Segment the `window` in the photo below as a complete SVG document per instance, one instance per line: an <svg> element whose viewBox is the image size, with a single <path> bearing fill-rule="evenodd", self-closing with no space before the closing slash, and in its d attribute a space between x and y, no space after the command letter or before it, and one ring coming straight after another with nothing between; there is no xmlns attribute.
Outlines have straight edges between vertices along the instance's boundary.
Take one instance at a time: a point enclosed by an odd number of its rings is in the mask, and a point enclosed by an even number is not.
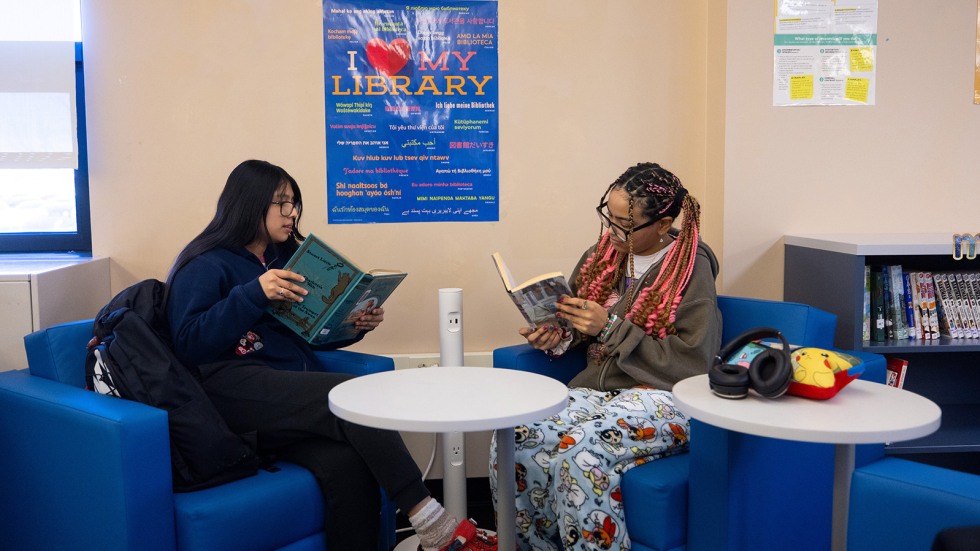
<svg viewBox="0 0 980 551"><path fill-rule="evenodd" d="M91 238L85 116L83 61L78 0L71 0L62 6L73 6L73 18L75 42L75 94L77 129L77 168L0 168L0 252L41 252L62 251L91 252Z"/></svg>

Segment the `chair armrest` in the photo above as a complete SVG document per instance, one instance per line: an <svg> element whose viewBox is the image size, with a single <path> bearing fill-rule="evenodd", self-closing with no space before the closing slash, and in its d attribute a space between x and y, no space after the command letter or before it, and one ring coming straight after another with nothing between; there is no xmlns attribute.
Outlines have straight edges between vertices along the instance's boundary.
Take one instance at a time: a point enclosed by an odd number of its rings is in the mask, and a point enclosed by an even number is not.
<svg viewBox="0 0 980 551"><path fill-rule="evenodd" d="M325 371L345 373L358 376L394 370L394 361L390 357L344 350L332 350L328 351L315 351L314 353Z"/></svg>
<svg viewBox="0 0 980 551"><path fill-rule="evenodd" d="M87 354L86 344L92 336L93 320L89 319L61 324L28 334L23 338L30 371L32 375L67 384L84 389L85 362Z"/></svg>
<svg viewBox="0 0 980 551"><path fill-rule="evenodd" d="M556 379L567 385L575 375L579 373L586 365L585 350L581 347L570 350L560 357L552 358L542 351L534 349L528 343L498 348L493 351L493 367L498 368L504 368L540 374Z"/></svg>
<svg viewBox="0 0 980 551"><path fill-rule="evenodd" d="M929 549L937 533L945 527L980 525L980 476L897 458L886 458L855 470L852 480L849 518L848 547L852 549Z"/></svg>
<svg viewBox="0 0 980 551"><path fill-rule="evenodd" d="M134 402L104 396L21 372L4 372L0 374L0 468L0 511L0 532L9 548L174 549L175 545L167 412Z"/></svg>

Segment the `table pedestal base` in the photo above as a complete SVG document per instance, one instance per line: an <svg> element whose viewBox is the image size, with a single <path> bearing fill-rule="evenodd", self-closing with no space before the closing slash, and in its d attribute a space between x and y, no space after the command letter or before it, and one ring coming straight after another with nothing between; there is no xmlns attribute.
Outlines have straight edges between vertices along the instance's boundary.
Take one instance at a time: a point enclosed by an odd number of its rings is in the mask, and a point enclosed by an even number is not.
<svg viewBox="0 0 980 551"><path fill-rule="evenodd" d="M847 536L851 479L855 465L855 444L836 444L835 449L833 501L832 514L832 551L844 551L847 547Z"/></svg>

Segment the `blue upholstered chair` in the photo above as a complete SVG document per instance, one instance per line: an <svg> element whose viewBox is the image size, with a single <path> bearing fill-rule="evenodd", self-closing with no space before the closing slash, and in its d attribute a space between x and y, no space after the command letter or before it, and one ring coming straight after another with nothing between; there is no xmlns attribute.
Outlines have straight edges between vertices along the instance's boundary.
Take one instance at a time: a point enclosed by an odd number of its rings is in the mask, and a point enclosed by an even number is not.
<svg viewBox="0 0 980 551"><path fill-rule="evenodd" d="M980 526L980 476L893 457L887 457L857 468L852 478L849 518L848 549L864 549L915 550L929 549L937 534L945 528L968 526Z"/></svg>
<svg viewBox="0 0 980 551"><path fill-rule="evenodd" d="M661 459L630 470L623 478L622 485L627 525L634 551L752 548L747 540L760 549L800 549L800 526L830 526L833 446L795 442L745 435L719 429L694 420L692 424L691 453ZM718 302L723 318L722 340L726 342L748 330L762 325L778 328L791 344L831 348L836 324L835 315L804 304L724 296L719 296ZM495 349L493 366L536 372L567 382L584 366L584 356L580 351L552 360L542 353L524 344ZM781 477L786 479L786 495L762 495L750 485L758 477ZM884 359L879 355L856 353L865 363L865 378L884 383ZM754 510L792 510L802 504L807 504L807 518L750 518ZM804 484L796 475L800 463L810 463L822 465ZM858 462L863 463L881 456L881 446L867 448L859 446ZM815 549L829 549L829 528L824 544L817 533ZM791 545L781 547L770 542L782 543L789 535L797 536ZM825 487L827 491L810 491L809 486Z"/></svg>
<svg viewBox="0 0 980 551"><path fill-rule="evenodd" d="M167 412L139 403L103 396L83 389L85 346L91 335L92 320L58 325L24 337L30 370L0 372L0 540L4 549L193 550L323 550L325 543L323 531L324 508L321 493L310 471L284 461L274 464L279 469L261 470L257 475L223 485L191 493L172 493ZM361 375L394 368L392 359L346 351L317 353L332 370ZM387 502L382 513L382 551L394 546L394 510Z"/></svg>

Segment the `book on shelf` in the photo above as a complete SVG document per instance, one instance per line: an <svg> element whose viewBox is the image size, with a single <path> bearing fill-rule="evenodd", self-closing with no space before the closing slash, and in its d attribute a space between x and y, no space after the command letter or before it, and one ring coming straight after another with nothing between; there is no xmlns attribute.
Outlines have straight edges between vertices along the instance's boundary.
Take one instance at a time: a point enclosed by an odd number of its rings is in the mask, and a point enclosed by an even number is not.
<svg viewBox="0 0 980 551"><path fill-rule="evenodd" d="M939 329L938 314L936 306L935 289L932 274L931 272L923 272L921 278L925 285L926 309L928 313L929 321L929 331L927 334L927 340L939 339L940 334Z"/></svg>
<svg viewBox="0 0 980 551"><path fill-rule="evenodd" d="M936 294L937 312L939 319L940 333L955 339L963 338L965 336L964 331L965 326L959 315L959 309L956 303L955 296L952 285L950 285L947 274L940 272L935 272L933 276Z"/></svg>
<svg viewBox="0 0 980 551"><path fill-rule="evenodd" d="M271 314L309 343L319 345L354 339L361 331L354 326L357 318L364 313L382 305L407 275L405 271L380 269L364 270L336 249L310 233L283 268L293 271L305 277L306 281L299 284L309 292L302 302L275 301L267 308Z"/></svg>
<svg viewBox="0 0 980 551"><path fill-rule="evenodd" d="M883 265L878 267L881 272L882 292L884 306L885 336L885 340L893 340L897 338L895 324L896 316L894 306L894 295L892 289L891 279L888 266Z"/></svg>
<svg viewBox="0 0 980 551"><path fill-rule="evenodd" d="M967 280L969 275L962 273L947 273L947 280L953 291L959 309L960 319L963 321L966 332L972 337L978 336L978 319L975 315L972 305L970 289Z"/></svg>
<svg viewBox="0 0 980 551"><path fill-rule="evenodd" d="M963 336L975 338L979 336L978 331L977 319L973 311L968 286L966 282L966 276L962 273L949 272L945 276L948 287L950 288L962 327Z"/></svg>
<svg viewBox="0 0 980 551"><path fill-rule="evenodd" d="M894 339L908 339L909 328L905 316L905 310L904 287L902 277L902 265L889 265L887 269L890 280L890 288L892 293L891 314L893 319L894 335Z"/></svg>
<svg viewBox="0 0 980 551"><path fill-rule="evenodd" d="M567 321L555 316L555 310L553 306L564 295L572 296L571 290L563 274L559 272L545 273L532 278L522 283L517 284L499 252L495 252L491 255L496 269L504 285L506 291L531 328L548 325L560 326L564 328L568 326Z"/></svg>
<svg viewBox="0 0 980 551"><path fill-rule="evenodd" d="M960 276L967 282L964 300L968 305L969 310L974 315L976 332L973 335L980 337L980 274L971 271L970 273L958 275L958 280Z"/></svg>
<svg viewBox="0 0 980 551"><path fill-rule="evenodd" d="M959 331L954 321L951 316L952 312L949 308L950 303L944 287L942 274L934 272L933 276L935 296L940 335L955 338L959 337Z"/></svg>
<svg viewBox="0 0 980 551"><path fill-rule="evenodd" d="M879 269L871 269L871 336L873 341L882 342L886 340L886 322L884 284L883 272Z"/></svg>
<svg viewBox="0 0 980 551"><path fill-rule="evenodd" d="M910 275L915 322L916 324L916 338L922 340L926 338L928 319L928 312L923 317L923 311L922 307L925 302L923 291L924 286L920 285L919 272L911 272Z"/></svg>
<svg viewBox="0 0 980 551"><path fill-rule="evenodd" d="M898 388L903 388L909 364L907 360L891 356L886 358L886 385Z"/></svg>
<svg viewBox="0 0 980 551"><path fill-rule="evenodd" d="M863 299L862 322L862 341L871 341L871 288L870 265L864 265L864 288Z"/></svg>
<svg viewBox="0 0 980 551"><path fill-rule="evenodd" d="M904 305L905 307L906 322L908 327L908 339L917 339L921 333L921 328L920 323L917 319L915 313L911 281L911 275L908 271L903 271L902 276Z"/></svg>

